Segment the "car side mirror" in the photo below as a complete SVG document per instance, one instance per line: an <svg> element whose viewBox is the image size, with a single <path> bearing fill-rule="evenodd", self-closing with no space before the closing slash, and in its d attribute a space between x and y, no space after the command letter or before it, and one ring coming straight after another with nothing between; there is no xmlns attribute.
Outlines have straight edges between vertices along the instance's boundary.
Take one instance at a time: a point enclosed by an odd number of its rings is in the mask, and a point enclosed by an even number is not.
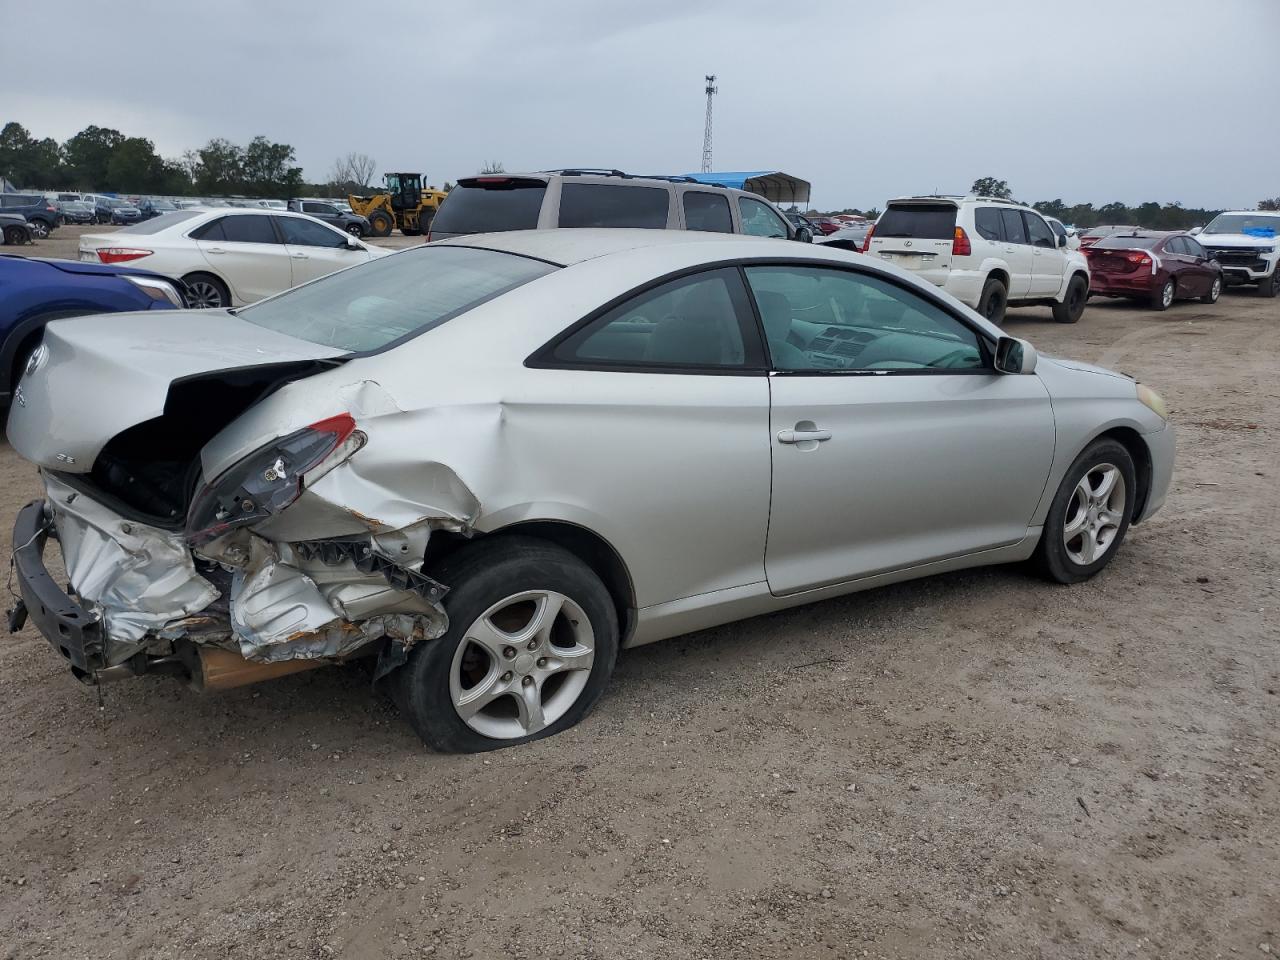
<svg viewBox="0 0 1280 960"><path fill-rule="evenodd" d="M1001 336L997 342L994 365L997 372L1008 374L1030 374L1035 372L1038 356L1034 347L1023 339Z"/></svg>
<svg viewBox="0 0 1280 960"><path fill-rule="evenodd" d="M365 249L364 247L356 238L348 236L345 241L345 245L346 249L360 251Z"/></svg>
<svg viewBox="0 0 1280 960"><path fill-rule="evenodd" d="M797 227L794 239L800 242L810 243L814 240L811 232L807 227L801 226Z"/></svg>
<svg viewBox="0 0 1280 960"><path fill-rule="evenodd" d="M1058 248L1064 248L1067 246L1068 238L1064 235L1055 234L1056 244Z"/></svg>

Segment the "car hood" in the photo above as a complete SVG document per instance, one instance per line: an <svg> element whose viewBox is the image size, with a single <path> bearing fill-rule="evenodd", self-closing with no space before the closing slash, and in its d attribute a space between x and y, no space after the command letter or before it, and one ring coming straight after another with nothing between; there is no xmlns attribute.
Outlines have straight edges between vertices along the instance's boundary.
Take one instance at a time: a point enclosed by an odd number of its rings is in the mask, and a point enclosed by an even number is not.
<svg viewBox="0 0 1280 960"><path fill-rule="evenodd" d="M229 312L203 310L105 314L50 322L45 329L41 362L21 380L10 409L7 431L10 443L20 455L39 466L70 473L88 473L105 444L124 429L162 415L172 382L201 374L268 366L284 366L342 358L345 351L299 340L250 323Z"/></svg>
<svg viewBox="0 0 1280 960"><path fill-rule="evenodd" d="M1209 247L1244 247L1275 246L1280 238L1236 233L1202 233L1195 238L1203 245Z"/></svg>
<svg viewBox="0 0 1280 960"><path fill-rule="evenodd" d="M1067 370L1100 375L1122 380L1133 381L1132 377L1103 367L1067 358L1061 358L1040 354L1038 358L1039 364L1048 363Z"/></svg>

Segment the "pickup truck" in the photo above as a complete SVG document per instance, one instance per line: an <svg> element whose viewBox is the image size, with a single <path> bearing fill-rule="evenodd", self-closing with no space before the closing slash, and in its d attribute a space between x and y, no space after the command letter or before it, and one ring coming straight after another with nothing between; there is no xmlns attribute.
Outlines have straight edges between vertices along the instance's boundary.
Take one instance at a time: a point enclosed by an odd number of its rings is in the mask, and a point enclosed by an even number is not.
<svg viewBox="0 0 1280 960"><path fill-rule="evenodd" d="M1195 238L1222 267L1224 282L1230 285L1256 285L1259 296L1274 297L1280 294L1280 212L1258 211L1225 211L1213 219Z"/></svg>

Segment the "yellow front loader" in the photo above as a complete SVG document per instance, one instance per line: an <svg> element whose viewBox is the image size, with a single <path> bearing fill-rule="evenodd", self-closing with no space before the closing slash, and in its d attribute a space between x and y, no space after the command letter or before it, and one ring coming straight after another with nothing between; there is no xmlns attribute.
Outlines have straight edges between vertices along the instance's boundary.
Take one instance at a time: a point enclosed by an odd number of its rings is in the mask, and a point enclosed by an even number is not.
<svg viewBox="0 0 1280 960"><path fill-rule="evenodd" d="M423 188L421 173L388 173L384 175L387 191L369 196L349 195L348 201L354 213L369 219L371 236L388 237L396 227L406 236L417 236L428 232L431 220L448 194L433 187Z"/></svg>

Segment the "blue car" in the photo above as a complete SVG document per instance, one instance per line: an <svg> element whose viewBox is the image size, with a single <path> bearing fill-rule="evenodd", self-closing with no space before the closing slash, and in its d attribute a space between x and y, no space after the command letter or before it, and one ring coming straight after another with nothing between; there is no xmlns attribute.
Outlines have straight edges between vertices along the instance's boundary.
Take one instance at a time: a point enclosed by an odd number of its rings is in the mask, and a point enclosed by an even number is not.
<svg viewBox="0 0 1280 960"><path fill-rule="evenodd" d="M7 405L19 380L28 357L40 342L45 324L52 320L91 314L183 308L185 292L184 285L179 281L146 271L112 265L0 255L0 405Z"/></svg>

